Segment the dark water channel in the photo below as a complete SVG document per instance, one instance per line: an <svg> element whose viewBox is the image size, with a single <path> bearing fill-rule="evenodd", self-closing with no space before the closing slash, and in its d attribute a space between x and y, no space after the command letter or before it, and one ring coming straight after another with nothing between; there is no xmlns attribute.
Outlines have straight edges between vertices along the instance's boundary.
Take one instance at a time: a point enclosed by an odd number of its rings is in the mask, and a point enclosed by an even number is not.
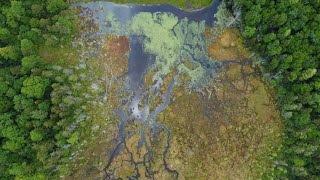
<svg viewBox="0 0 320 180"><path fill-rule="evenodd" d="M130 179L137 179L142 176L138 166L142 166L146 169L144 176L152 179L157 172L152 170L152 162L156 160L161 161L165 170L172 175L173 179L177 179L179 174L176 170L170 169L166 161L166 157L170 146L170 131L164 124L159 124L156 120L158 116L170 104L170 98L178 73L176 73L165 93L161 95L160 88L160 83L156 82L152 87L146 87L144 79L149 64L155 61L155 56L144 52L143 41L143 37L133 36L129 37L131 52L130 50L128 61L128 70L127 77L128 81L126 89L131 93L131 97L123 97L127 101L120 107L126 107L114 111L115 115L120 119L118 135L116 140L117 144L113 152L111 152L108 162L105 167L106 179L119 179L111 165L117 156L122 153L127 153L130 158L130 164L135 168L135 173L127 178ZM129 22L133 16L141 12L148 12L152 13L159 12L168 12L174 14L179 20L186 18L190 21L195 21L197 22L204 21L207 26L213 26L214 20L214 15L217 11L220 2L216 0L210 6L202 9L195 10L191 12L184 11L174 6L168 4L154 5L147 5L129 4L121 5L110 2L99 2L74 4L73 7L81 6L88 9L92 12L93 18L99 25L99 32L92 34L85 34L85 36L101 36L101 40L104 35L110 31L110 27L106 26L106 18L111 12L119 21L121 25ZM137 144L138 149L145 145L147 152L144 156L143 161L136 162L133 157L133 153L126 144L127 139L140 133L140 138ZM166 134L165 147L163 147L161 159L154 159L154 153L151 149L155 142L150 139L157 139L161 131ZM162 99L162 103L156 107L153 111L149 107L151 99L150 93ZM140 123L142 127L129 131L127 127L133 123ZM208 70L210 70L210 65L205 65ZM149 137L151 143L146 143ZM218 63L214 68L219 68Z"/></svg>

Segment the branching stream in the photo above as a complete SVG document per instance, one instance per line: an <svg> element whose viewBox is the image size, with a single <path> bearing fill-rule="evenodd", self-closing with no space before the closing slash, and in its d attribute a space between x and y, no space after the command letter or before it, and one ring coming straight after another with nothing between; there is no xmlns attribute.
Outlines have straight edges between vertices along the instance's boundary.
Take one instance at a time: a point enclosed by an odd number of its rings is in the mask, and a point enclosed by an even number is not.
<svg viewBox="0 0 320 180"><path fill-rule="evenodd" d="M116 110L115 113L121 120L120 121L117 141L119 141L115 149L112 153L108 162L105 168L106 176L107 179L115 179L114 170L110 169L114 158L119 155L120 151L125 151L129 154L130 158L129 162L134 166L135 174L127 178L134 179L141 177L138 166L141 165L145 167L146 171L145 176L151 178L157 173L152 171L150 166L152 166L154 152L151 148L155 142L151 142L150 147L148 144L146 135L148 130L152 130L148 135L156 139L160 132L160 131L164 131L167 135L165 146L162 153L163 159L163 164L165 168L169 173L173 173L177 178L178 172L169 168L166 159L166 155L170 146L170 130L164 125L157 123L156 119L159 113L160 113L170 104L170 96L174 86L175 78L172 79L168 88L165 94L160 94L160 84L156 83L151 88L146 88L143 78L147 67L149 57L142 53L143 49L142 45L138 37L132 37L130 42L135 51L130 54L129 59L129 71L128 76L129 80L128 87L128 91L133 92L133 97L126 103L125 108ZM133 153L127 145L126 140L136 134L140 134L140 137L138 141L138 149L145 145L147 151L143 156L143 161L135 161L133 157ZM163 103L156 107L154 111L150 112L149 103L150 105L151 94L161 97L163 101ZM135 131L126 130L126 126L130 126L134 123L142 123L142 128ZM145 98L145 102L141 108L138 106L144 102L141 101Z"/></svg>

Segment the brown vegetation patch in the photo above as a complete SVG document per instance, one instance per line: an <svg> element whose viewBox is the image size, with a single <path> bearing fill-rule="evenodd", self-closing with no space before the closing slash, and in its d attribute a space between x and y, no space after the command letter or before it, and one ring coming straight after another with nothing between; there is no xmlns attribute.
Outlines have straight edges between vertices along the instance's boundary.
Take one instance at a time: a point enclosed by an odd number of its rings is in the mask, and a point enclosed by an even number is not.
<svg viewBox="0 0 320 180"><path fill-rule="evenodd" d="M261 165L267 169L271 167L271 161L262 158L270 155L280 142L281 125L278 112L266 87L260 80L252 75L244 77L242 76L239 65L230 65L224 69L220 77L215 82L215 91L210 98L197 93L187 94L181 86L174 89L174 100L164 112L160 114L158 121L163 124L166 124L171 131L171 146L168 158L169 165L176 169L180 174L180 179L233 179L260 178L265 171L255 167ZM229 73L233 75L226 75Z"/></svg>
<svg viewBox="0 0 320 180"><path fill-rule="evenodd" d="M242 38L238 29L234 28L235 29L228 29L224 31L225 32L218 37L217 37L214 43L210 44L208 50L209 56L213 57L214 59L219 61L230 60L235 60L239 61L244 60L249 56L249 52L244 48L243 43L243 38ZM208 37L211 34L207 34Z"/></svg>
<svg viewBox="0 0 320 180"><path fill-rule="evenodd" d="M159 122L167 125L171 132L171 147L169 151L168 164L180 173L180 179L246 179L250 178L257 179L261 178L263 173L267 173L272 167L272 155L276 154L277 148L281 141L281 135L282 131L280 117L270 91L260 78L251 64L251 61L247 59L250 53L243 48L242 41L238 40L232 45L230 42L234 39L241 39L238 35L238 31L233 29L225 32L215 45L211 45L210 48L219 48L224 52L212 51L210 55L213 59L226 60L242 60L231 62L224 66L221 70L218 77L212 82L212 87L207 88L213 90L212 95L194 93L188 94L183 87L175 87L172 97L173 101L158 118Z"/></svg>
<svg viewBox="0 0 320 180"><path fill-rule="evenodd" d="M121 36L107 35L104 40L102 44L102 49L100 55L101 57L104 61L106 66L108 66L108 69L111 74L112 78L117 78L125 74L128 70L128 60L129 42L128 38L124 36Z"/></svg>

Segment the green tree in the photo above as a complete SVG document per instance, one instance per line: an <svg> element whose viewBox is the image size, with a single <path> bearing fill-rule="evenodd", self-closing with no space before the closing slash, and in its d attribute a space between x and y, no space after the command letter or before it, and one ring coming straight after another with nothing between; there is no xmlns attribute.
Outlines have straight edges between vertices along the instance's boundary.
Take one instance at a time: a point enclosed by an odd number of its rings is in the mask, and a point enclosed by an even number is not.
<svg viewBox="0 0 320 180"><path fill-rule="evenodd" d="M286 13L280 13L282 14L277 14L274 18L274 25L278 27L282 26L283 24L287 22L287 17Z"/></svg>
<svg viewBox="0 0 320 180"><path fill-rule="evenodd" d="M21 21L25 16L26 11L25 10L21 1L17 1L13 0L14 1L9 1L11 2L11 6L8 8L4 10L7 20L7 24L11 26L13 28L17 28L19 25L19 21Z"/></svg>
<svg viewBox="0 0 320 180"><path fill-rule="evenodd" d="M308 69L302 72L301 75L300 80L306 80L312 77L317 73L317 69L311 68L313 69L309 68L311 69Z"/></svg>
<svg viewBox="0 0 320 180"><path fill-rule="evenodd" d="M43 136L41 132L36 130L34 130L30 132L30 137L32 141L37 142L41 141L44 137Z"/></svg>
<svg viewBox="0 0 320 180"><path fill-rule="evenodd" d="M279 39L284 39L288 37L291 33L291 29L287 27L281 27L279 30L277 35Z"/></svg>
<svg viewBox="0 0 320 180"><path fill-rule="evenodd" d="M5 149L10 150L10 151L15 152L19 151L19 149L23 149L26 141L24 137L24 135L21 130L20 130L15 126L10 126L8 127L4 127L1 131L2 137L6 138L6 140L4 143L2 147Z"/></svg>
<svg viewBox="0 0 320 180"><path fill-rule="evenodd" d="M274 33L270 33L265 35L264 34L263 39L264 43L268 43L271 42L276 39L276 35Z"/></svg>
<svg viewBox="0 0 320 180"><path fill-rule="evenodd" d="M24 80L23 85L23 86L21 89L21 93L25 94L26 96L34 98L38 98L39 99L44 97L45 92L49 85L49 79L39 76L32 76Z"/></svg>
<svg viewBox="0 0 320 180"><path fill-rule="evenodd" d="M4 81L0 81L0 96L4 95L8 90L9 88L8 84Z"/></svg>
<svg viewBox="0 0 320 180"><path fill-rule="evenodd" d="M9 168L9 173L12 175L18 176L22 176L26 174L27 174L28 168L26 162L22 162L24 163L13 163L10 169Z"/></svg>
<svg viewBox="0 0 320 180"><path fill-rule="evenodd" d="M34 52L36 52L34 43L30 40L28 39L25 39L21 40L21 50L23 55L26 56L32 55L36 53Z"/></svg>
<svg viewBox="0 0 320 180"><path fill-rule="evenodd" d="M47 7L46 7L48 12L53 13L55 13L67 7L68 4L63 0L47 0Z"/></svg>
<svg viewBox="0 0 320 180"><path fill-rule="evenodd" d="M252 26L256 25L256 24L260 23L261 19L261 12L262 10L260 5L255 5L250 8L250 12L249 10L245 15L244 19L247 25Z"/></svg>
<svg viewBox="0 0 320 180"><path fill-rule="evenodd" d="M33 55L31 56L27 56L23 58L22 59L22 64L21 64L23 68L25 68L27 70L31 70L31 69L36 67L41 61L40 57L38 56Z"/></svg>
<svg viewBox="0 0 320 180"><path fill-rule="evenodd" d="M12 38L12 36L10 32L7 28L0 28L0 42L9 43Z"/></svg>
<svg viewBox="0 0 320 180"><path fill-rule="evenodd" d="M13 104L12 101L11 102L8 98L0 96L0 113L3 113L7 111L11 108Z"/></svg>
<svg viewBox="0 0 320 180"><path fill-rule="evenodd" d="M36 17L41 17L41 15L45 12L44 9L43 4L32 4L31 7L32 14Z"/></svg>
<svg viewBox="0 0 320 180"><path fill-rule="evenodd" d="M8 45L10 46L1 47L0 50L0 57L1 55L4 59L8 60L12 60L17 61L19 57L19 51L17 47L15 46L14 46Z"/></svg>
<svg viewBox="0 0 320 180"><path fill-rule="evenodd" d="M20 94L15 96L14 97L13 101L14 103L14 107L16 111L23 112L24 110L29 109L31 110L33 107L34 101L30 98L29 98L22 94Z"/></svg>
<svg viewBox="0 0 320 180"><path fill-rule="evenodd" d="M243 35L244 37L249 38L253 37L256 33L256 29L257 28L253 27L246 26L244 30Z"/></svg>
<svg viewBox="0 0 320 180"><path fill-rule="evenodd" d="M282 48L281 48L279 40L276 40L272 42L267 45L266 52L268 55L272 56L280 54L282 52Z"/></svg>

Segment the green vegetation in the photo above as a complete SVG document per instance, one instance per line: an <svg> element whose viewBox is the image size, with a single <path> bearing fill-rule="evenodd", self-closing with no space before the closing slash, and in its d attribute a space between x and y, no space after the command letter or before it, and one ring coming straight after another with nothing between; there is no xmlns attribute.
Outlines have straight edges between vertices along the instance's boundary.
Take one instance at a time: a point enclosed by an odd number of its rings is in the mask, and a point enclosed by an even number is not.
<svg viewBox="0 0 320 180"><path fill-rule="evenodd" d="M64 18L53 13L67 7L66 3L62 1L40 1L36 2L32 1L1 1L0 20L0 62L1 66L0 81L1 90L0 107L0 141L1 145L0 150L0 179L9 179L21 177L32 177L37 179L41 179L45 177L44 170L44 164L50 153L57 149L54 144L55 136L62 128L54 124L59 120L51 110L53 105L50 100L51 84L54 83L54 79L46 73L51 71L50 65L43 62L38 53L38 48L44 44L48 39L44 37L49 35L56 36L60 35L53 28L56 24L58 18Z"/></svg>
<svg viewBox="0 0 320 180"><path fill-rule="evenodd" d="M66 10L69 4L62 0L40 0L10 1L0 1L0 132L0 179L54 179L69 172L72 153L79 147L79 143L82 136L90 137L91 133L80 129L84 127L91 128L88 123L91 117L87 115L91 109L95 107L91 102L100 94L99 84L93 84L96 77L88 72L92 65L81 62L70 65L66 64L62 54L51 59L52 64L47 63L48 59L44 59L42 52L48 49L58 49L62 47L70 47L72 37L76 30L74 25L76 21L71 10Z"/></svg>
<svg viewBox="0 0 320 180"><path fill-rule="evenodd" d="M237 2L241 7L242 11L243 35L247 38L250 45L260 52L263 59L259 61L264 68L271 83L277 91L279 105L282 111L282 115L285 120L286 135L282 157L278 157L277 166L274 176L279 177L287 176L290 179L320 179L320 128L319 130L320 123L319 119L320 109L320 75L318 70L319 66L320 52L320 31L319 27L320 19L320 2L316 0L308 0L304 1L296 0L285 1L265 0L254 1L250 0L242 0Z"/></svg>

